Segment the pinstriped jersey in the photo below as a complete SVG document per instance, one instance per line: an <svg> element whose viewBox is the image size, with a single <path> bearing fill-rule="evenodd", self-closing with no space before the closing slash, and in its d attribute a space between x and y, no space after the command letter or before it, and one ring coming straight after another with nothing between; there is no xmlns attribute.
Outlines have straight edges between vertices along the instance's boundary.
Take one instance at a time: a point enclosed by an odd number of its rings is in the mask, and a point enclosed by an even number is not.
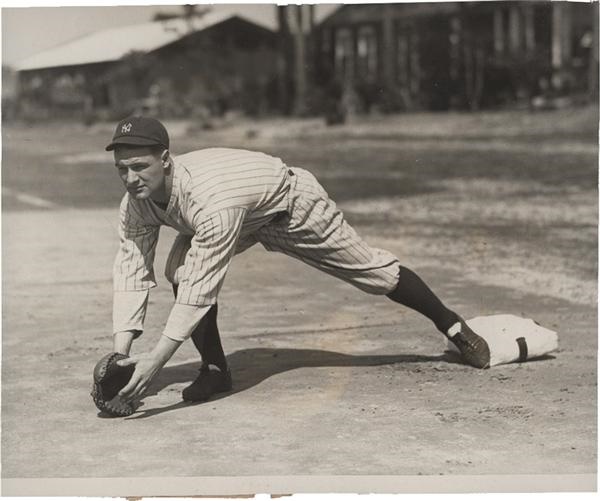
<svg viewBox="0 0 600 501"><path fill-rule="evenodd" d="M156 285L153 265L160 226L166 225L192 237L191 247L186 257L176 303L200 306L214 304L239 239L246 237L272 219L274 215L287 209L289 188L288 169L280 159L258 152L225 148L210 148L172 157L172 186L168 206L163 210L150 200L137 200L126 193L121 202L119 231L120 243L113 269L114 291L135 291L146 290Z"/></svg>

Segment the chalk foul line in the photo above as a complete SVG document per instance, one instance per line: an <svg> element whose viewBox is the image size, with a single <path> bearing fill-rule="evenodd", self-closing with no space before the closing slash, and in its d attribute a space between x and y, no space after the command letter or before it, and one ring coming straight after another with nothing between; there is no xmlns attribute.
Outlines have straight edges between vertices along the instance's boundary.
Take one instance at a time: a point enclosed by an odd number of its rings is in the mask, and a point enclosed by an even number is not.
<svg viewBox="0 0 600 501"><path fill-rule="evenodd" d="M58 204L40 197L6 187L2 187L2 195L10 197L28 205L40 208L57 208L61 206Z"/></svg>

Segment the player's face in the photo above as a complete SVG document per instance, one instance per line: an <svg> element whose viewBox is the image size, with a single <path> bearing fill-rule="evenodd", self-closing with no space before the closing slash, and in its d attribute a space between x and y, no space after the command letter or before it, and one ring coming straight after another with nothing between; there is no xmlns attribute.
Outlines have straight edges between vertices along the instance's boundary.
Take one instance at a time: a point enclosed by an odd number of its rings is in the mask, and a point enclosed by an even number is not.
<svg viewBox="0 0 600 501"><path fill-rule="evenodd" d="M120 177L127 190L131 196L139 200L152 198L159 201L165 201L166 196L165 183L165 161L167 152L165 150L163 155L153 152L150 148L142 147L137 147L119 146L114 151L115 163Z"/></svg>

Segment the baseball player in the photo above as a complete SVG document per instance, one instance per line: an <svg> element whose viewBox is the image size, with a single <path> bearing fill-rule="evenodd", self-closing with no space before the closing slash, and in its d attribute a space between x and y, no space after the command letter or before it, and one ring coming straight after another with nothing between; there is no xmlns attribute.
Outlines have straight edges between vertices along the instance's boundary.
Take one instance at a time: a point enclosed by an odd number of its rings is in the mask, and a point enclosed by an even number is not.
<svg viewBox="0 0 600 501"><path fill-rule="evenodd" d="M458 347L465 362L477 368L487 368L491 359L486 341L470 329L459 315L446 307L421 279L389 252L369 246L353 229L313 175L304 169L286 166L280 159L262 153L230 148L208 148L177 156L171 156L168 132L159 121L148 117L130 117L118 123L112 141L105 149L114 151L115 166L127 190L120 205L119 248L114 264L114 297L113 310L114 350L130 357L118 363L124 366L136 364L131 381L119 392L122 398L129 402L142 396L152 379L186 339L191 337L202 358L199 377L181 393L185 401L204 401L216 393L231 390L232 382L217 325L217 299L232 258L258 242L270 251L284 253L351 284L367 293L385 296L424 315ZM150 289L156 285L153 263L161 225L171 226L178 231L166 264L166 277L173 285L175 300L161 336L152 352L129 356L133 340L142 333Z"/></svg>

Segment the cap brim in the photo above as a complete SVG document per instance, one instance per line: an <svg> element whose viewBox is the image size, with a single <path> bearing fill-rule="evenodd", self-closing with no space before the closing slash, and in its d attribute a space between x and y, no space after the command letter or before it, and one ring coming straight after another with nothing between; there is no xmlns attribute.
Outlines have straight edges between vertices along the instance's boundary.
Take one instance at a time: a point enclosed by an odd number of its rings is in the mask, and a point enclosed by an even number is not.
<svg viewBox="0 0 600 501"><path fill-rule="evenodd" d="M142 146L162 146L168 149L165 145L156 141L146 138L139 137L133 136L126 136L113 139L111 143L105 147L105 151L110 151L114 150L117 146L121 145Z"/></svg>

